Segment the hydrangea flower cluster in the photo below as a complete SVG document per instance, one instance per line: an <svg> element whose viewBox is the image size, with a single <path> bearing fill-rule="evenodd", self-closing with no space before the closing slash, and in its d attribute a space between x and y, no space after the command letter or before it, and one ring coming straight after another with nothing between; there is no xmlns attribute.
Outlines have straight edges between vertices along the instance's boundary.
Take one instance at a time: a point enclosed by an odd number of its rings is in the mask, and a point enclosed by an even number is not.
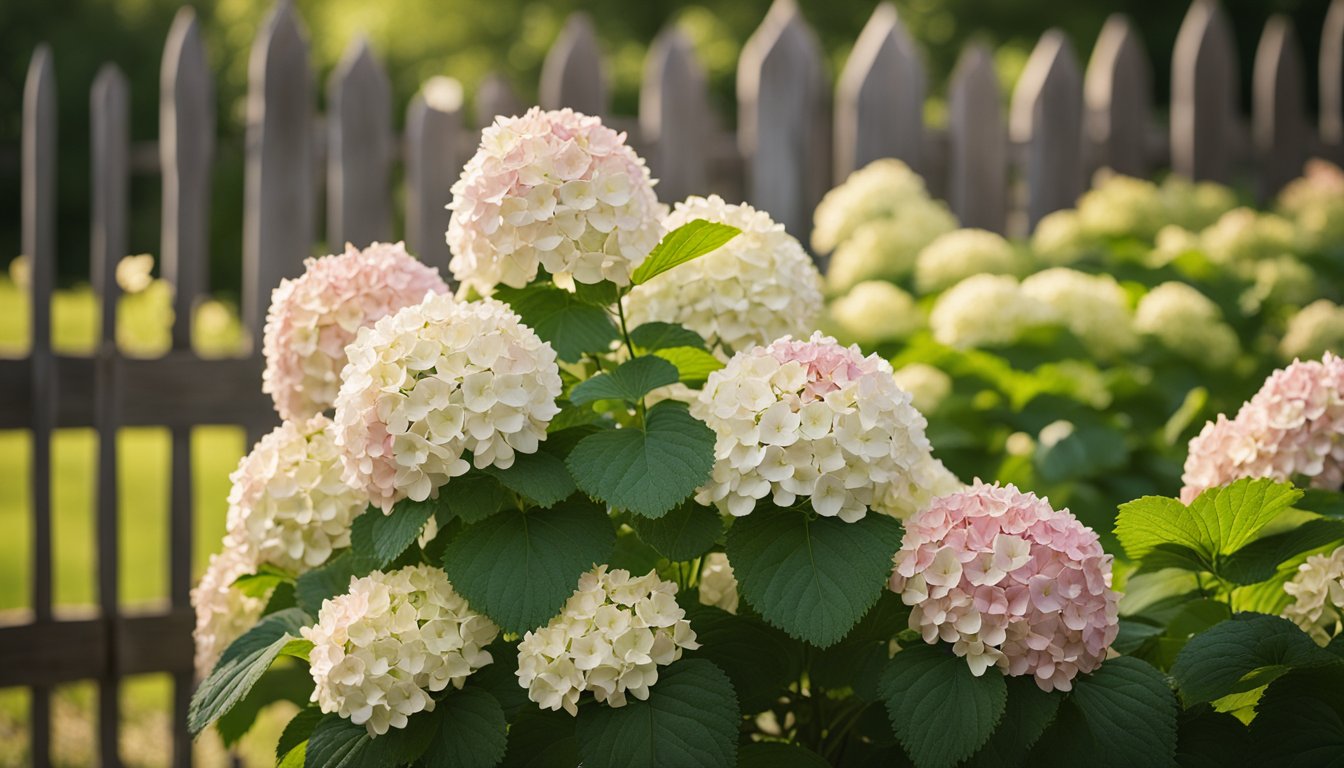
<svg viewBox="0 0 1344 768"><path fill-rule="evenodd" d="M1112 557L1104 553L1095 534L1065 510L1056 511L1044 500L1013 487L977 483L963 491L940 497L908 521L889 586L911 608L910 627L921 632L925 643L948 642L977 677L993 665L1014 676L1031 674L1042 691L1071 690L1073 677L1099 666L1118 631L1118 594L1110 589Z"/></svg>
<svg viewBox="0 0 1344 768"><path fill-rule="evenodd" d="M336 444L342 451L346 481L362 489L387 513L400 497L421 501L450 480L467 472L471 466L510 468L516 453L535 453L558 409L555 400L562 390L555 352L506 305L492 299L460 304L447 295L435 295L361 330L351 346L335 411ZM465 451L472 452L471 464L462 457Z"/></svg>
<svg viewBox="0 0 1344 768"><path fill-rule="evenodd" d="M713 606L732 614L736 614L739 604L738 584L732 567L725 553L719 552L712 552L704 556L698 582L699 602L703 605Z"/></svg>
<svg viewBox="0 0 1344 768"><path fill-rule="evenodd" d="M1318 251L1336 248L1344 241L1344 169L1323 159L1313 158L1307 162L1304 176L1286 185L1279 196L1276 207L1280 213L1292 219L1297 226L1299 245L1306 251Z"/></svg>
<svg viewBox="0 0 1344 768"><path fill-rule="evenodd" d="M247 558L245 549L226 538L222 552L211 555L207 568L200 581L191 591L190 597L195 613L193 636L195 652L194 663L197 676L203 678L210 672L225 649L259 620L265 607L265 600L245 594L231 585L240 577L254 572L256 564Z"/></svg>
<svg viewBox="0 0 1344 768"><path fill-rule="evenodd" d="M844 182L826 193L815 210L812 246L818 253L829 253L855 233L859 227L870 221L897 218L910 208L924 209L938 206L931 201L922 177L898 159L884 158L875 161L851 173Z"/></svg>
<svg viewBox="0 0 1344 768"><path fill-rule="evenodd" d="M368 505L367 496L344 482L342 463L335 445L333 425L324 415L301 421L286 421L260 440L231 475L227 528L233 541L247 551L249 560L257 564L269 564L294 573L301 573L324 563L335 549L349 546L350 524Z"/></svg>
<svg viewBox="0 0 1344 768"><path fill-rule="evenodd" d="M915 267L915 286L921 294L932 294L954 285L966 278L979 274L1018 274L1024 265L1011 244L999 234L979 229L958 229L940 236L919 252Z"/></svg>
<svg viewBox="0 0 1344 768"><path fill-rule="evenodd" d="M930 452L925 419L911 404L910 395L897 387L890 364L875 355L864 357L857 346L844 347L817 332L807 341L786 338L736 354L723 369L711 373L690 412L716 432L715 464L710 481L697 492L696 500L737 516L749 515L759 499L771 494L776 505L789 506L799 497L810 497L815 512L852 522L862 518L870 507L881 512L895 511L906 493L916 464Z"/></svg>
<svg viewBox="0 0 1344 768"><path fill-rule="evenodd" d="M874 344L907 337L923 327L926 323L913 297L888 281L870 280L855 285L848 293L832 302L828 308L830 321L835 327L836 335L848 341L863 344Z"/></svg>
<svg viewBox="0 0 1344 768"><path fill-rule="evenodd" d="M1083 228L1076 209L1062 209L1046 215L1038 223L1030 238L1030 250L1037 263L1050 266L1065 266L1079 262L1091 254L1098 246L1098 240Z"/></svg>
<svg viewBox="0 0 1344 768"><path fill-rule="evenodd" d="M652 321L676 322L700 334L711 344L722 344L733 350L764 344L783 335L802 333L814 327L822 308L821 275L800 243L765 213L745 204L731 205L715 194L707 198L693 197L678 203L664 224L668 231L698 219L727 224L741 229L741 234L714 251L632 289L625 299L628 317L634 325Z"/></svg>
<svg viewBox="0 0 1344 768"><path fill-rule="evenodd" d="M1133 350L1137 345L1127 294L1115 279L1108 275L1093 275L1062 267L1057 267L1033 274L1021 282L1022 293L1028 300L1037 302L1053 310L1058 320L1079 339L1103 357L1113 357Z"/></svg>
<svg viewBox="0 0 1344 768"><path fill-rule="evenodd" d="M643 161L625 142L625 136L603 125L599 119L568 110L549 111L533 108L520 117L500 117L483 132L480 146L452 188L451 217L446 239L453 254L449 267L457 279L485 292L499 284L523 288L543 267L560 282L596 283L607 280L626 286L632 272L660 240L663 209L653 191L653 183Z"/></svg>
<svg viewBox="0 0 1344 768"><path fill-rule="evenodd" d="M1015 342L1030 329L1055 322L1057 317L1052 307L1025 295L1018 280L1011 276L985 274L967 278L939 296L930 314L930 326L937 342L961 348L1002 346Z"/></svg>
<svg viewBox="0 0 1344 768"><path fill-rule="evenodd" d="M1191 440L1183 476L1182 501L1188 504L1204 490L1245 478L1270 478L1284 482L1300 475L1310 480L1312 487L1338 489L1344 484L1344 360L1328 351L1320 361L1299 361L1274 372L1255 395L1243 405L1233 420L1221 414L1216 421L1208 422L1198 436Z"/></svg>
<svg viewBox="0 0 1344 768"><path fill-rule="evenodd" d="M608 570L604 564L584 574L561 614L540 629L526 633L518 647L518 681L528 692L529 698L543 709L560 710L576 715L581 693L591 691L597 701L616 708L626 705L628 695L644 701L658 678L658 668L679 660L683 651L699 648L695 633L676 599L676 584L658 579L656 571L633 579L627 570Z"/></svg>
<svg viewBox="0 0 1344 768"><path fill-rule="evenodd" d="M424 565L414 565L387 573L375 571L362 578L352 578L347 593L324 601L315 625L301 629L302 636L314 644L310 654L310 672L316 685L312 697L324 713L334 712L358 725L364 725L371 736L381 736L393 728L404 728L410 715L435 709L432 693L444 690L449 684L460 690L469 675L494 661L485 647L496 638L499 629L486 617L473 611L454 590L442 570Z"/></svg>
<svg viewBox="0 0 1344 768"><path fill-rule="evenodd" d="M1320 299L1299 310L1290 320L1279 347L1279 353L1284 359L1315 358L1322 356L1327 351L1344 349L1344 308L1327 299Z"/></svg>
<svg viewBox="0 0 1344 768"><path fill-rule="evenodd" d="M1202 247L1212 261L1219 265L1238 266L1249 266L1262 261L1294 252L1296 236L1292 222L1275 214L1257 212L1253 209L1242 207L1229 211L1200 233Z"/></svg>
<svg viewBox="0 0 1344 768"><path fill-rule="evenodd" d="M901 281L915 269L919 253L938 237L956 230L956 220L949 211L932 200L918 200L887 218L867 222L855 229L852 236L842 242L831 255L826 274L827 291L832 295L842 294L861 282L873 280Z"/></svg>
<svg viewBox="0 0 1344 768"><path fill-rule="evenodd" d="M911 363L895 371L893 375L899 387L911 394L913 406L923 414L929 414L937 410L939 406L952 392L953 382L950 376L938 368L924 363Z"/></svg>
<svg viewBox="0 0 1344 768"><path fill-rule="evenodd" d="M1283 586L1285 590L1295 601L1285 608L1283 615L1298 625L1322 646L1327 645L1344 624L1344 547L1340 547L1328 554L1311 555L1298 568L1298 573Z"/></svg>
<svg viewBox="0 0 1344 768"><path fill-rule="evenodd" d="M1134 327L1136 331L1155 340L1172 353L1214 369L1225 368L1236 360L1240 347L1235 331L1223 321L1223 315L1218 305L1198 290L1186 283L1173 281L1160 284L1143 296L1136 309Z"/></svg>
<svg viewBox="0 0 1344 768"><path fill-rule="evenodd" d="M383 317L422 300L427 293L443 293L449 290L436 269L420 262L407 253L403 244L375 243L362 250L347 244L345 253L305 261L305 273L296 279L285 279L273 292L264 330L263 349L266 365L263 376L262 390L272 396L278 413L285 419L304 419L331 408L339 387L339 374L346 362L345 348L354 338L357 331Z"/></svg>

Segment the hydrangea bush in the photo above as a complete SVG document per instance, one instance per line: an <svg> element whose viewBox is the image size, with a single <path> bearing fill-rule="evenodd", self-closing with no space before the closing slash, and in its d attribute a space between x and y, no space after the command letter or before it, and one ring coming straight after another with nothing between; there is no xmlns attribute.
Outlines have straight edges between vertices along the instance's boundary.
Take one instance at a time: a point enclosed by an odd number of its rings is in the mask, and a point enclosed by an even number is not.
<svg viewBox="0 0 1344 768"><path fill-rule="evenodd" d="M1297 187L1273 219L1244 222L1219 187L1109 179L1070 213L1047 220L1053 254L985 232L963 232L908 168L888 159L858 172L819 206L812 248L835 255L825 284L800 243L762 212L709 196L662 207L642 159L596 117L537 109L487 127L448 204L455 293L399 247L381 245L309 262L308 273L276 290L267 332L265 388L286 421L259 442L234 474L226 536L193 594L198 675L188 726L237 740L272 702L299 704L275 748L278 765L311 767L686 766L1059 765L1306 764L1339 740L1333 722L1344 681L1340 414L1344 363L1332 355L1276 372L1234 420L1221 419L1191 445L1184 494L1175 457L1208 409L1245 400L1235 382L1264 378L1252 354L1279 346L1246 329L1245 310L1278 312L1301 273L1237 267L1216 291L1187 278L1209 264L1283 258L1281 223L1329 236L1320 219L1332 178ZM1249 257L1228 231L1263 227ZM1097 269L1107 251L1121 251L1130 271Z"/></svg>

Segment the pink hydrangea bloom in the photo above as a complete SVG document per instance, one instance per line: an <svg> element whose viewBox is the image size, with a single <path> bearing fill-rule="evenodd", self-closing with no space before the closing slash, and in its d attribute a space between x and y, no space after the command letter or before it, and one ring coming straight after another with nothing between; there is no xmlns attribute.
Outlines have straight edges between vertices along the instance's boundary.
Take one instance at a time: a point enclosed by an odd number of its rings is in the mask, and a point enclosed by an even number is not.
<svg viewBox="0 0 1344 768"><path fill-rule="evenodd" d="M1298 475L1309 479L1312 487L1338 489L1344 484L1344 359L1327 352L1321 361L1296 361L1286 368L1275 371L1256 394L1229 421L1224 414L1208 424L1190 443L1183 479L1182 500L1188 504L1204 490L1248 477L1289 480Z"/></svg>
<svg viewBox="0 0 1344 768"><path fill-rule="evenodd" d="M306 419L331 407L339 387L339 373L346 361L345 349L359 329L406 306L419 303L428 292L443 293L449 289L436 269L420 262L407 253L403 244L374 243L361 251L348 244L344 253L305 261L306 273L295 279L282 281L273 293L264 331L263 350L267 365L263 373L263 391L272 396L279 414L286 419Z"/></svg>
<svg viewBox="0 0 1344 768"><path fill-rule="evenodd" d="M568 110L549 111L533 108L521 117L499 118L483 132L480 147L452 189L452 215L446 239L454 256L449 266L456 278L484 292L499 284L520 288L535 278L541 266L562 282L596 283L606 280L629 285L631 273L660 240L664 207L656 200L650 175L642 160L625 142L625 135L604 126L599 119Z"/></svg>
<svg viewBox="0 0 1344 768"><path fill-rule="evenodd" d="M988 485L977 481L965 490L938 498L907 522L902 548L897 552L889 585L912 609L910 627L921 632L925 643L949 642L977 676L993 665L1012 676L1031 674L1042 690L1070 690L1075 675L1092 671L1101 663L1118 630L1117 593L1110 589L1112 556L1105 554L1095 533L1066 510L1053 510L1047 501L1011 486Z"/></svg>

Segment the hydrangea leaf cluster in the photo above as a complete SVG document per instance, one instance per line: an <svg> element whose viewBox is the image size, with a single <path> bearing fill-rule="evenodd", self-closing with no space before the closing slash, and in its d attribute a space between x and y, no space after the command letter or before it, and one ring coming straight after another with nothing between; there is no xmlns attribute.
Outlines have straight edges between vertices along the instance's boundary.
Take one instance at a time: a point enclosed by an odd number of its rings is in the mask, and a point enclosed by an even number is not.
<svg viewBox="0 0 1344 768"><path fill-rule="evenodd" d="M889 585L912 610L909 621L927 643L947 642L978 677L993 665L1014 676L1031 674L1041 690L1070 690L1076 674L1090 672L1099 667L1118 631L1118 595L1110 589L1112 557L1104 553L1094 532L1077 521L1067 510L1056 511L1044 500L1010 485L1001 487L977 482L966 490L940 497L909 520Z"/></svg>
<svg viewBox="0 0 1344 768"><path fill-rule="evenodd" d="M463 304L445 295L435 295L361 330L348 349L350 358L335 405L336 444L342 452L347 482L361 489L387 513L401 497L423 502L442 485L476 467L509 468L517 453L535 454L552 417L560 411L555 402L562 389L555 352L506 305L491 298Z"/></svg>
<svg viewBox="0 0 1344 768"><path fill-rule="evenodd" d="M1191 442L1184 469L1181 499L1187 504L1207 488L1225 485L1240 478L1307 479L1313 487L1338 490L1344 482L1344 359L1327 352L1321 361L1299 361L1274 372L1255 395L1245 403L1232 420L1222 415L1207 424Z"/></svg>
<svg viewBox="0 0 1344 768"><path fill-rule="evenodd" d="M684 651L699 648L695 633L676 599L677 585L660 579L655 572L633 578L628 571L599 566L581 577L577 589L567 602L562 613L540 629L526 633L518 647L518 682L528 690L529 699L542 708L577 715L579 699L588 690L598 702L614 707L625 706L628 695L644 701L658 678L658 668L678 660Z"/></svg>
<svg viewBox="0 0 1344 768"><path fill-rule="evenodd" d="M452 189L451 218L446 240L453 254L449 267L456 278L486 293L496 285L524 288L543 268L561 283L593 284L606 281L628 286L631 273L660 240L662 209L653 191L653 183L642 159L625 143L625 136L603 125L599 119L566 109L551 112L533 108L520 117L500 118L484 130L479 148Z"/></svg>
<svg viewBox="0 0 1344 768"><path fill-rule="evenodd" d="M266 365L263 374L263 391L271 395L282 419L304 419L331 408L340 386L339 374L346 362L345 348L354 338L358 330L402 308L418 303L429 293L446 293L448 288L435 269L416 260L406 252L403 244L374 243L361 251L348 244L344 253L305 261L305 271L299 278L283 280L273 293L264 328L263 349Z"/></svg>
<svg viewBox="0 0 1344 768"><path fill-rule="evenodd" d="M822 308L821 275L801 245L767 214L744 204L729 204L715 194L707 198L693 197L678 203L663 225L670 231L696 220L729 224L742 233L711 252L633 288L625 297L628 321L633 327L654 321L676 323L696 332L712 345L720 344L733 351L764 344L785 335L806 333L813 328Z"/></svg>
<svg viewBox="0 0 1344 768"><path fill-rule="evenodd" d="M499 630L489 619L473 611L454 590L442 570L418 564L387 573L377 571L351 580L349 592L324 602L315 625L302 629L303 637L314 644L309 655L315 688L311 699L326 713L334 712L356 724L365 726L370 735L384 735L392 728L405 728L410 715L435 709L433 694L451 686L460 689L469 675L493 661L485 647L495 639Z"/></svg>
<svg viewBox="0 0 1344 768"><path fill-rule="evenodd" d="M716 432L715 463L710 482L699 490L696 499L739 517L751 513L758 500L771 495L776 505L786 507L807 496L816 513L856 522L870 509L894 513L913 479L912 471L930 451L925 419L910 403L910 395L897 387L889 364L875 355L864 357L857 347L844 347L817 332L806 341L786 337L771 344L737 353L724 368L711 374L690 410Z"/></svg>

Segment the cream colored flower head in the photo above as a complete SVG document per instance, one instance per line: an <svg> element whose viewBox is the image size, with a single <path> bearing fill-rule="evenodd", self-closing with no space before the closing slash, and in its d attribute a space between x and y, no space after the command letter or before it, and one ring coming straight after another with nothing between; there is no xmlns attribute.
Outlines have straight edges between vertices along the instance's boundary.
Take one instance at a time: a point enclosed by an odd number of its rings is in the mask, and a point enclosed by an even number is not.
<svg viewBox="0 0 1344 768"><path fill-rule="evenodd" d="M851 173L843 183L827 192L815 210L812 246L819 253L829 253L846 240L863 224L870 221L895 217L907 205L929 202L929 197L922 177L901 161L885 157Z"/></svg>
<svg viewBox="0 0 1344 768"><path fill-rule="evenodd" d="M933 294L952 286L964 279L979 274L1018 274L1023 266L1012 245L999 234L980 229L959 229L940 236L919 252L915 268L915 284L920 294Z"/></svg>
<svg viewBox="0 0 1344 768"><path fill-rule="evenodd" d="M732 566L723 552L712 552L704 556L698 584L699 600L702 605L713 606L732 614L736 614L739 604L738 584Z"/></svg>
<svg viewBox="0 0 1344 768"><path fill-rule="evenodd" d="M765 343L784 335L806 333L813 329L822 307L821 275L800 243L765 213L745 204L731 205L716 195L707 198L693 197L678 203L664 225L669 231L698 219L732 225L742 233L715 250L632 289L625 299L629 321L635 326L650 321L675 322L698 333L712 345L721 344L733 351Z"/></svg>
<svg viewBox="0 0 1344 768"><path fill-rule="evenodd" d="M895 371L893 375L899 387L911 394L913 404L921 413L928 414L933 413L952 392L953 380L948 374L936 367L923 363L911 363Z"/></svg>
<svg viewBox="0 0 1344 768"><path fill-rule="evenodd" d="M1133 351L1138 343L1126 292L1114 278L1108 275L1093 275L1062 267L1046 270L1027 277L1021 284L1022 293L1028 299L1050 308L1061 323L1081 341L1101 357L1110 358Z"/></svg>
<svg viewBox="0 0 1344 768"><path fill-rule="evenodd" d="M312 697L324 713L334 713L366 728L371 737L384 735L392 728L405 728L410 715L435 709L432 694L450 686L460 689L469 675L493 661L485 647L497 637L499 629L486 617L474 611L453 589L443 570L425 565L416 565L385 573L376 571L362 578L352 578L347 593L324 601L315 625L301 629L302 636L314 644L310 654L310 672L316 685Z"/></svg>
<svg viewBox="0 0 1344 768"><path fill-rule="evenodd" d="M1298 625L1322 646L1327 645L1344 625L1344 547L1339 547L1330 553L1312 555L1298 567L1298 571L1283 589L1295 599L1284 610L1283 615Z"/></svg>
<svg viewBox="0 0 1344 768"><path fill-rule="evenodd" d="M1328 351L1344 351L1344 308L1326 299L1321 299L1303 308L1292 317L1279 347L1280 357L1289 360L1303 358L1318 358Z"/></svg>
<svg viewBox="0 0 1344 768"><path fill-rule="evenodd" d="M968 277L939 296L930 314L930 326L937 341L943 344L960 348L1004 346L1015 342L1029 329L1058 322L1058 314L1051 305L1026 295L1017 279L1010 275L985 275Z"/></svg>
<svg viewBox="0 0 1344 768"><path fill-rule="evenodd" d="M870 345L905 338L924 327L925 320L913 297L902 289L888 282L874 280L857 284L845 295L834 300L828 307L829 317L837 336L848 342Z"/></svg>
<svg viewBox="0 0 1344 768"><path fill-rule="evenodd" d="M930 452L925 419L910 403L910 395L897 387L889 364L875 355L864 357L857 347L841 347L834 339L817 333L805 341L785 337L769 345L737 353L722 370L712 372L690 411L716 432L715 464L710 481L697 492L696 500L736 516L750 515L759 500L771 495L776 506L789 506L806 496L817 513L851 522L861 519L870 508L892 513L896 499L906 494L918 462Z"/></svg>
<svg viewBox="0 0 1344 768"><path fill-rule="evenodd" d="M653 183L643 161L625 142L625 135L603 125L600 119L566 109L549 112L535 107L520 117L500 117L484 130L479 148L452 189L451 218L446 240L453 254L449 269L458 280L486 293L497 284L523 288L544 268L559 281L593 284L606 280L626 286L633 271L660 240L663 210L653 191Z"/></svg>
<svg viewBox="0 0 1344 768"><path fill-rule="evenodd" d="M335 409L336 446L342 451L346 481L361 489L387 513L401 497L421 501L472 466L509 468L517 453L535 453L557 408L555 401L562 389L555 352L506 305L490 298L463 304L445 295L435 295L361 330L351 347Z"/></svg>
<svg viewBox="0 0 1344 768"><path fill-rule="evenodd" d="M896 281L905 279L915 267L918 254L938 237L955 230L957 221L940 202L917 198L885 218L872 220L857 227L851 236L840 244L831 256L826 270L826 288L829 295L843 294L859 283L872 280Z"/></svg>
<svg viewBox="0 0 1344 768"><path fill-rule="evenodd" d="M1213 301L1190 285L1180 282L1165 282L1150 290L1140 301L1136 309L1134 325L1136 331L1154 340L1174 354L1214 369L1225 368L1236 360L1239 353L1239 341L1233 329L1224 322L1221 310Z"/></svg>
<svg viewBox="0 0 1344 768"><path fill-rule="evenodd" d="M194 661L197 676L203 678L208 675L225 649L255 624L260 618L266 603L260 598L249 596L232 585L238 578L255 572L256 564L248 558L245 548L226 537L222 551L211 556L207 568L200 581L189 594L195 613L195 624L193 638L195 650Z"/></svg>
<svg viewBox="0 0 1344 768"><path fill-rule="evenodd" d="M659 579L655 570L639 578L622 569L610 570L604 564L581 576L577 587L560 614L543 627L525 634L518 647L518 682L541 709L561 710L577 716L579 699L584 692L592 692L597 701L612 707L624 707L629 696L644 701L659 678L659 668L678 660L684 651L699 648L695 633L676 599L676 584Z"/></svg>

